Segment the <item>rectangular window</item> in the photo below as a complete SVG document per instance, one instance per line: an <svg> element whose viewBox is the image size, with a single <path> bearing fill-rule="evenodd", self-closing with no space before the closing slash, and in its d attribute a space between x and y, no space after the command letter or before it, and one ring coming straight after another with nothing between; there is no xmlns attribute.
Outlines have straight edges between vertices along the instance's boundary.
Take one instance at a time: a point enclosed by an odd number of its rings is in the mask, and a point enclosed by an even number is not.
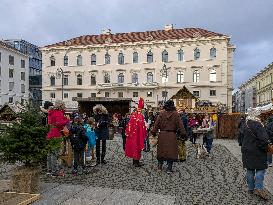
<svg viewBox="0 0 273 205"><path fill-rule="evenodd" d="M96 76L95 75L91 75L91 86L95 86L96 84Z"/></svg>
<svg viewBox="0 0 273 205"><path fill-rule="evenodd" d="M154 94L150 91L148 92L147 93L147 97L152 97L153 95Z"/></svg>
<svg viewBox="0 0 273 205"><path fill-rule="evenodd" d="M25 81L25 72L21 72L21 80L24 81Z"/></svg>
<svg viewBox="0 0 273 205"><path fill-rule="evenodd" d="M91 97L94 98L96 97L96 93L91 93Z"/></svg>
<svg viewBox="0 0 273 205"><path fill-rule="evenodd" d="M21 68L25 68L25 60L21 60Z"/></svg>
<svg viewBox="0 0 273 205"><path fill-rule="evenodd" d="M9 55L9 65L14 65L14 56Z"/></svg>
<svg viewBox="0 0 273 205"><path fill-rule="evenodd" d="M167 98L168 92L166 91L162 91L162 96L163 98Z"/></svg>
<svg viewBox="0 0 273 205"><path fill-rule="evenodd" d="M123 98L123 92L118 92L118 96L119 98Z"/></svg>
<svg viewBox="0 0 273 205"><path fill-rule="evenodd" d="M138 97L138 92L133 92L133 97Z"/></svg>
<svg viewBox="0 0 273 205"><path fill-rule="evenodd" d="M55 93L50 93L50 98L55 98Z"/></svg>
<svg viewBox="0 0 273 205"><path fill-rule="evenodd" d="M9 91L12 91L14 88L14 82L9 82Z"/></svg>
<svg viewBox="0 0 273 205"><path fill-rule="evenodd" d="M64 98L68 98L68 93L64 93Z"/></svg>
<svg viewBox="0 0 273 205"><path fill-rule="evenodd" d="M25 93L25 85L23 84L21 84L21 92L24 93Z"/></svg>
<svg viewBox="0 0 273 205"><path fill-rule="evenodd" d="M200 97L200 92L198 91L193 91L193 95L196 97Z"/></svg>
<svg viewBox="0 0 273 205"><path fill-rule="evenodd" d="M210 90L210 96L216 96L216 90Z"/></svg>
<svg viewBox="0 0 273 205"><path fill-rule="evenodd" d="M64 75L63 81L63 85L67 86L68 84L68 76L66 75Z"/></svg>
<svg viewBox="0 0 273 205"><path fill-rule="evenodd" d="M13 76L14 73L14 70L13 69L9 69L9 78L13 78L14 74Z"/></svg>
<svg viewBox="0 0 273 205"><path fill-rule="evenodd" d="M13 103L13 97L9 97L9 103Z"/></svg>
<svg viewBox="0 0 273 205"><path fill-rule="evenodd" d="M105 97L110 97L110 93L109 92L105 92Z"/></svg>
<svg viewBox="0 0 273 205"><path fill-rule="evenodd" d="M77 97L80 98L84 97L83 96L83 94L81 93L77 93Z"/></svg>

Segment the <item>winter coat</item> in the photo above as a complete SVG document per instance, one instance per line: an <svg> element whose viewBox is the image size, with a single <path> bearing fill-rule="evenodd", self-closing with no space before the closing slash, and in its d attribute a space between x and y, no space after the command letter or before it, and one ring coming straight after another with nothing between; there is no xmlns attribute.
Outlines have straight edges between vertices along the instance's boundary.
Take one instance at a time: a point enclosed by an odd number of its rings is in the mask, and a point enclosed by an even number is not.
<svg viewBox="0 0 273 205"><path fill-rule="evenodd" d="M160 160L167 160L176 161L178 157L178 146L176 133L179 132L181 136L182 135L186 136L186 131L180 118L179 114L175 111L162 111L157 118L157 119L152 130L152 134L155 136L157 131L160 130L158 138L157 155L157 159Z"/></svg>
<svg viewBox="0 0 273 205"><path fill-rule="evenodd" d="M49 110L48 113L48 124L50 128L50 129L47 135L47 139L58 138L60 138L62 135L61 131L62 131L65 125L69 123L69 119L67 119L64 115L64 110Z"/></svg>
<svg viewBox="0 0 273 205"><path fill-rule="evenodd" d="M246 122L241 125L240 130L242 144L241 148L242 156L243 166L248 169L257 169L262 170L267 168L267 152L268 140L268 136L265 129L261 123L257 121L251 120L247 120Z"/></svg>
<svg viewBox="0 0 273 205"><path fill-rule="evenodd" d="M97 136L96 137L95 131L89 124L85 124L84 126L85 132L86 137L87 135L88 140L88 144L89 148L94 148L96 144L96 140Z"/></svg>
<svg viewBox="0 0 273 205"><path fill-rule="evenodd" d="M85 149L88 139L85 133L86 132L82 125L73 123L70 128L69 130L70 132L70 136L69 134L71 145L73 150L77 151L81 151Z"/></svg>
<svg viewBox="0 0 273 205"><path fill-rule="evenodd" d="M98 139L101 140L107 140L109 137L109 127L108 129L109 123L109 118L108 114L98 114L96 115L95 116L95 120L98 126L97 127L95 131Z"/></svg>
<svg viewBox="0 0 273 205"><path fill-rule="evenodd" d="M270 142L273 143L273 117L270 117L268 120L267 124L265 126L266 131L268 135Z"/></svg>

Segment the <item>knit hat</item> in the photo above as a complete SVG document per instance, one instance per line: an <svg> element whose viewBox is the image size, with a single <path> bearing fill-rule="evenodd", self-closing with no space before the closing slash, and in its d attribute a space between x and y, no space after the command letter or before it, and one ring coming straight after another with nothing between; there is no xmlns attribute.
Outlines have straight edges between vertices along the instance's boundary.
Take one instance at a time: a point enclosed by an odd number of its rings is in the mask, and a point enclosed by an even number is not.
<svg viewBox="0 0 273 205"><path fill-rule="evenodd" d="M174 107L174 102L171 100L169 100L165 102L163 108L168 111L176 110L175 105Z"/></svg>

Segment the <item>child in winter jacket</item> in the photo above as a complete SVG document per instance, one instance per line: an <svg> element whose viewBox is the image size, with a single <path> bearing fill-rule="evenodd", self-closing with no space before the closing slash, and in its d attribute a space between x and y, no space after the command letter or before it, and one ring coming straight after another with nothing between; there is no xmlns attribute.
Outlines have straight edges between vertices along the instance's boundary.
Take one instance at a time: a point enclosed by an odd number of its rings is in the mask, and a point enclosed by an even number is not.
<svg viewBox="0 0 273 205"><path fill-rule="evenodd" d="M97 135L96 137L95 128L95 122L93 118L89 118L85 124L84 123L84 128L86 132L85 133L88 139L88 147L87 154L89 158L91 152L92 158L92 160L96 159L94 157L94 150L96 143Z"/></svg>
<svg viewBox="0 0 273 205"><path fill-rule="evenodd" d="M79 165L79 162L83 169L84 174L85 173L87 172L85 168L86 168L85 163L85 155L84 153L85 149L88 139L86 135L85 130L82 125L82 121L79 117L75 117L71 126L69 130L70 132L70 140L74 155L74 161L72 174L77 174L78 172L78 163Z"/></svg>

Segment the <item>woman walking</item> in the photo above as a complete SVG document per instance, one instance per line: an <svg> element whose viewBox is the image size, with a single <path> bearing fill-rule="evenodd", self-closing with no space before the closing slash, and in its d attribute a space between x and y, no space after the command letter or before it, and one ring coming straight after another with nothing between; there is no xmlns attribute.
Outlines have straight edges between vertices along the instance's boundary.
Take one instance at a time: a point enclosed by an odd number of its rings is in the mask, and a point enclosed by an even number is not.
<svg viewBox="0 0 273 205"><path fill-rule="evenodd" d="M178 160L178 149L177 134L178 132L181 137L186 136L186 132L184 128L183 124L177 111L172 100L167 100L169 101L165 102L164 109L159 115L152 130L152 133L154 137L159 129L160 130L158 138L157 156L158 162L158 170L161 171L163 166L164 161L167 161L168 169L167 167L167 172L169 175L172 171L173 162Z"/></svg>
<svg viewBox="0 0 273 205"><path fill-rule="evenodd" d="M269 139L265 129L262 124L259 118L258 119L259 112L253 109L249 113L246 119L245 123L242 124L240 130L241 141L242 143L241 148L243 165L247 170L246 176L247 180L248 187L248 191L250 194L254 194L267 201L268 197L264 190L264 186L263 184L264 180L264 176L267 168L267 150L269 142Z"/></svg>
<svg viewBox="0 0 273 205"><path fill-rule="evenodd" d="M96 144L96 156L97 164L101 164L100 163L104 164L108 163L105 161L106 149L106 141L109 137L109 127L108 129L109 123L109 116L106 108L102 105L96 105L93 109L93 111L95 115L96 128L96 137L97 135ZM100 151L100 141L102 141L102 151Z"/></svg>

